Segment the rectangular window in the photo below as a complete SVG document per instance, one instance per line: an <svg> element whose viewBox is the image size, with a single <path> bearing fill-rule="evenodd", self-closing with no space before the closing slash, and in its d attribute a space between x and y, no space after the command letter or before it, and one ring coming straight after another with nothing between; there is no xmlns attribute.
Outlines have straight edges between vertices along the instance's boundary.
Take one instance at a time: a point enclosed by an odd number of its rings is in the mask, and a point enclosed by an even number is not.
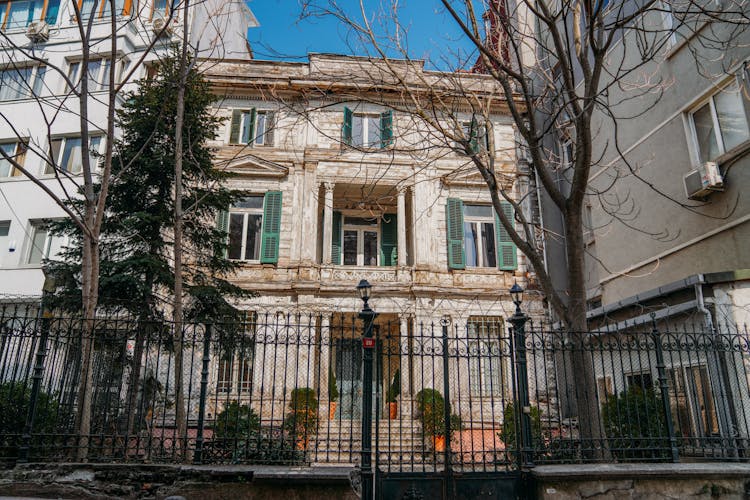
<svg viewBox="0 0 750 500"><path fill-rule="evenodd" d="M32 96L40 96L43 86L44 77L46 73L46 66L38 66L11 67L0 70L0 101L5 101L28 98Z"/></svg>
<svg viewBox="0 0 750 500"><path fill-rule="evenodd" d="M739 85L736 80L729 84L690 114L690 119L693 131L694 142L700 162L713 161L718 157L750 139L750 135L742 96Z"/></svg>
<svg viewBox="0 0 750 500"><path fill-rule="evenodd" d="M472 397L501 397L507 395L507 361L509 357L509 346L507 337L505 336L502 318L493 316L481 317L469 317L467 328L467 337L470 366L469 375L469 383Z"/></svg>
<svg viewBox="0 0 750 500"><path fill-rule="evenodd" d="M707 369L705 365L682 367L668 370L668 376L670 403L676 432L680 435L687 437L704 437L715 436L719 433L717 414Z"/></svg>
<svg viewBox="0 0 750 500"><path fill-rule="evenodd" d="M461 123L461 131L464 138L469 141L470 149L473 153L481 153L489 151L489 140L488 131L486 125L480 123L474 120ZM464 146L459 143L456 146L462 154L466 153Z"/></svg>
<svg viewBox="0 0 750 500"><path fill-rule="evenodd" d="M107 90L109 85L110 77L110 59L95 59L88 62L88 82L87 86L89 91L93 92ZM68 75L70 81L74 83L76 91L80 91L82 74L81 69L82 63L78 61L70 63Z"/></svg>
<svg viewBox="0 0 750 500"><path fill-rule="evenodd" d="M51 235L46 226L46 221L32 221L31 226L29 245L26 262L28 264L39 264L45 259L57 257L63 246L63 237Z"/></svg>
<svg viewBox="0 0 750 500"><path fill-rule="evenodd" d="M0 221L0 267L3 263L2 257L7 253L8 245L9 228L10 228L11 221L8 220L4 221Z"/></svg>
<svg viewBox="0 0 750 500"><path fill-rule="evenodd" d="M343 238L342 242L343 256L343 265L360 266L377 266L379 254L379 229L378 220L374 218L359 217L351 216L344 216L343 221Z"/></svg>
<svg viewBox="0 0 750 500"><path fill-rule="evenodd" d="M157 18L166 18L170 15L170 11L174 9L174 5L172 0L154 0L152 4L152 10L151 15L152 19Z"/></svg>
<svg viewBox="0 0 750 500"><path fill-rule="evenodd" d="M230 144L241 144L259 146L273 146L274 118L274 111L250 109L252 110L234 110L232 116L230 128Z"/></svg>
<svg viewBox="0 0 750 500"><path fill-rule="evenodd" d="M13 142L11 143L0 144L0 149L9 157L13 158L14 161L23 166L26 150L26 144L19 142ZM12 163L1 154L0 155L0 178L20 176L22 175L21 171L15 168Z"/></svg>
<svg viewBox="0 0 750 500"><path fill-rule="evenodd" d="M0 0L0 29L4 30L23 29L31 22L44 20L49 24L55 24L59 7L59 0Z"/></svg>
<svg viewBox="0 0 750 500"><path fill-rule="evenodd" d="M651 374L652 373L645 372L641 373L637 373L631 374L626 375L626 381L628 389L635 386L640 388L643 390L648 390L654 388L653 378Z"/></svg>
<svg viewBox="0 0 750 500"><path fill-rule="evenodd" d="M80 137L63 137L65 138L52 139L50 147L50 158L54 163L58 171L74 174L82 172L82 141ZM92 169L96 167L99 153L103 143L102 136L90 136L89 158ZM55 167L48 164L45 170L45 174L51 174L55 172Z"/></svg>
<svg viewBox="0 0 750 500"><path fill-rule="evenodd" d="M88 19L92 14L95 19L110 17L110 0L78 0L78 5L83 19ZM118 16L130 14L132 6L132 0L115 0L115 8Z"/></svg>
<svg viewBox="0 0 750 500"><path fill-rule="evenodd" d="M493 207L486 205L470 205L466 204L464 207L464 240L466 256L466 267L493 267L497 266L496 251L495 221L494 218Z"/></svg>
<svg viewBox="0 0 750 500"><path fill-rule="evenodd" d="M220 359L218 367L217 392L228 392L237 391L241 393L250 393L252 389L255 347L256 313L250 313L251 321L244 323L244 331L234 336L228 351Z"/></svg>
<svg viewBox="0 0 750 500"><path fill-rule="evenodd" d="M262 227L264 202L264 196L249 196L238 202L230 209L229 218L229 241L228 258L234 260L259 261L261 256Z"/></svg>
<svg viewBox="0 0 750 500"><path fill-rule="evenodd" d="M344 111L342 129L342 139L344 144L355 147L364 148L385 148L393 143L393 116L390 110L379 114L361 113L355 113L345 106Z"/></svg>

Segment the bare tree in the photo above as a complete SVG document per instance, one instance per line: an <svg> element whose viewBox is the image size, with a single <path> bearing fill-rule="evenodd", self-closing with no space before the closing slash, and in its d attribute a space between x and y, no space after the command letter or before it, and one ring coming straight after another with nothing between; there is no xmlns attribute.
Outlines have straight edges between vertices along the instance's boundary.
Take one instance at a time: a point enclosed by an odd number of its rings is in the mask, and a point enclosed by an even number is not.
<svg viewBox="0 0 750 500"><path fill-rule="evenodd" d="M440 79L421 77L423 61L410 59L407 40L408 24L400 18L397 3L372 14L361 0L357 8L334 0L304 1L302 17L333 17L349 30L351 49L378 63L362 65L358 77L363 85L377 86L389 92L380 103L419 119L447 148L458 149L469 159L466 166L478 172L487 185L499 221L535 271L535 277L552 310L568 332L567 340L576 343L570 365L569 414L578 415L581 435L593 455L601 457L606 454L603 429L599 415L593 366L585 355L586 310L585 239L584 205L587 197L607 198L619 175L614 175L609 182L592 183L592 173L608 166L604 159L619 158L628 166L626 174L639 178L638 169L621 156L616 127L621 120L636 119L659 99L669 83L660 78L659 66L666 56L671 38L678 36L691 46L698 68L702 68L699 46L721 52L741 39L748 22L746 3L739 1L650 0L622 2L579 0L556 2L486 0L481 2L441 0L436 25L447 20L459 29L473 56L446 48L427 63L449 68ZM559 289L545 265L543 227L523 209L524 197L532 195L532 190L519 189L519 180L524 177L536 183L558 210L563 221L567 287ZM493 143L489 113L499 101L506 107L517 132L516 153ZM614 197L609 200L609 214L637 228L638 222L625 199ZM518 158L518 169L510 172L496 162L499 154ZM489 88L474 81L466 71L488 75L492 82ZM470 124L462 123L457 100L471 108ZM507 202L515 209L512 217L501 208ZM477 147L478 138L487 136L488 147ZM680 200L670 200L688 209Z"/></svg>

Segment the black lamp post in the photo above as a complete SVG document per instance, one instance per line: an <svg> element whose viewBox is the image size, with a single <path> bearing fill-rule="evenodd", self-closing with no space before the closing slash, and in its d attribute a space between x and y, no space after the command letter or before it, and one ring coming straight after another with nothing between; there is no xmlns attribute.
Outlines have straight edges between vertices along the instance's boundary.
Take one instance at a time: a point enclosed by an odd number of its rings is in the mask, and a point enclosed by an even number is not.
<svg viewBox="0 0 750 500"><path fill-rule="evenodd" d="M513 302L516 307L515 313L509 320L512 326L514 347L516 356L516 376L518 391L518 407L515 411L521 411L519 420L520 428L518 435L519 466L529 467L533 466L532 450L531 411L529 399L528 378L525 339L525 325L529 318L522 311L520 307L523 299L523 289L515 282L509 291Z"/></svg>
<svg viewBox="0 0 750 500"><path fill-rule="evenodd" d="M372 366L375 343L373 336L373 324L377 314L368 304L372 287L367 280L362 279L356 287L360 297L363 301L363 307L358 317L363 320L364 328L362 341L363 349L363 396L362 409L363 413L361 433L362 437L361 467L362 481L362 499L372 500L374 491L374 480L372 466L372 403L373 381Z"/></svg>

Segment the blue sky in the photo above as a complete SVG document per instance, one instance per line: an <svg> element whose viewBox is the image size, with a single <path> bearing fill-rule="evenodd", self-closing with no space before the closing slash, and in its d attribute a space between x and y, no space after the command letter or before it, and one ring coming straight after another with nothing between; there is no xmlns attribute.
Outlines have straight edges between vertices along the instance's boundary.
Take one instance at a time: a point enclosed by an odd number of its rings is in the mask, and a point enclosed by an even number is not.
<svg viewBox="0 0 750 500"><path fill-rule="evenodd" d="M260 22L260 27L249 29L249 39L256 59L306 61L306 53L319 52L367 55L366 50L351 35L350 31L333 17L311 18L300 18L302 9L300 0L249 0L248 4ZM439 0L397 0L400 24L407 29L399 34L401 42L406 46L410 57L427 59L433 61L429 66L448 69L456 65L456 61L468 59L473 61L474 57L468 55L471 48L448 14L443 11ZM379 24L378 33L393 32L393 23L378 23L376 19L391 19L391 11L383 15L383 9L393 5L394 0L364 0L369 16ZM357 19L361 19L358 0L339 0ZM397 51L390 51L389 55L398 56ZM318 4L328 3L323 0Z"/></svg>

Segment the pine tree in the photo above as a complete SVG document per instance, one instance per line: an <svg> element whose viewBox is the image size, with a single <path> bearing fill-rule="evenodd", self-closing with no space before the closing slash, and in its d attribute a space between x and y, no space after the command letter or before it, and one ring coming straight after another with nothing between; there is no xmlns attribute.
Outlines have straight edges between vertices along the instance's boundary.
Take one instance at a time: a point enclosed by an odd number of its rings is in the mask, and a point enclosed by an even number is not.
<svg viewBox="0 0 750 500"><path fill-rule="evenodd" d="M130 94L118 113L118 125L122 133L113 160L113 179L109 189L109 200L102 227L99 311L106 312L128 312L135 318L156 319L163 315L173 288L174 278L171 261L173 215L174 149L175 83L178 77L178 61L168 57L159 63L155 78L140 81L139 90ZM210 107L215 98L199 73L193 68L188 75L185 104L183 172L185 219L185 246L187 251L185 273L186 312L189 318L201 320L222 315L233 311L226 298L246 293L226 280L238 264L224 258L228 235L217 227L216 217L245 193L227 189L224 182L230 174L212 167L212 152L206 142L215 137L219 120L211 114ZM67 310L80 310L80 232L71 222L65 220L53 223L52 232L68 235L70 243L61 256L63 260L47 262L47 267L56 277L55 305Z"/></svg>
<svg viewBox="0 0 750 500"><path fill-rule="evenodd" d="M98 310L104 314L126 313L137 322L127 405L127 432L134 431L141 366L145 345L154 321L169 315L174 287L172 261L174 213L176 88L179 76L179 59L167 58L159 63L155 77L140 82L138 91L129 94L118 114L118 125L123 135L117 142L112 165L113 174L101 234L101 254ZM228 235L216 225L218 214L246 194L225 188L226 172L213 168L212 157L207 141L215 138L219 120L211 114L210 107L215 98L209 91L209 86L195 69L191 69L187 78L183 131L183 246L185 254L183 272L186 319L204 321L226 317L236 312L226 299L248 293L227 281L238 264L225 258ZM81 311L81 233L71 221L63 220L52 224L52 231L70 238L61 260L46 262L48 271L55 276L56 288L53 301L58 308L73 311ZM80 210L80 202L74 201L71 208Z"/></svg>

